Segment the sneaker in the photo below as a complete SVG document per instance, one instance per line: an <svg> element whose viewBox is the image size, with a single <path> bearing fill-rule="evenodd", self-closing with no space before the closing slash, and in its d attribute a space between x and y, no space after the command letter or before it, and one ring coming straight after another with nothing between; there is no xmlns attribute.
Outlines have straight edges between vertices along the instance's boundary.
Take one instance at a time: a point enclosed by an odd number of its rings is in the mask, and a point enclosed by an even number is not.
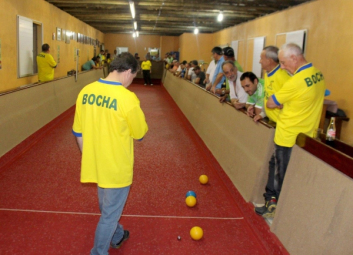
<svg viewBox="0 0 353 255"><path fill-rule="evenodd" d="M260 207L255 207L255 212L259 215L260 215L265 218L269 218L274 216L276 207L277 205L277 199L274 197L272 197L271 200L267 201L266 202L264 206Z"/></svg>
<svg viewBox="0 0 353 255"><path fill-rule="evenodd" d="M124 241L128 239L129 237L129 232L128 230L124 230L124 234L122 238L118 243L114 244L111 243L111 247L116 249L120 248Z"/></svg>
<svg viewBox="0 0 353 255"><path fill-rule="evenodd" d="M146 84L145 82L144 86L148 85Z"/></svg>
<svg viewBox="0 0 353 255"><path fill-rule="evenodd" d="M153 84L151 84L149 85L153 86Z"/></svg>

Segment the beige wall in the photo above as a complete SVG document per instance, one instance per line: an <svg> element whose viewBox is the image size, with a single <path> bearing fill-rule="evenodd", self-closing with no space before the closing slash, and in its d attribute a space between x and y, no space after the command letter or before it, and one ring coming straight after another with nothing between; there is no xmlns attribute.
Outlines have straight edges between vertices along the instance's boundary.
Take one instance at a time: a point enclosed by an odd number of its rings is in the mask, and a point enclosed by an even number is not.
<svg viewBox="0 0 353 255"><path fill-rule="evenodd" d="M89 45L85 45L72 41L68 45L63 41L52 40L52 33L56 32L57 27L86 35L90 37L95 38L102 42L104 41L103 33L82 22L65 12L42 0L1 0L0 3L0 32L2 60L2 68L0 71L0 91L4 91L16 88L23 85L33 83L38 81L37 75L23 78L17 78L17 15L19 15L42 23L44 28L43 33L43 43L49 43L52 56L57 60L57 46L60 46L60 63L55 71L55 78L59 77L66 76L68 71L76 68L76 63L74 60L74 47L79 48L81 53L79 64L80 66L89 59L93 57L93 46Z"/></svg>
<svg viewBox="0 0 353 255"><path fill-rule="evenodd" d="M0 96L0 107L1 111L0 126L0 139L1 143L0 150L0 157L6 153L28 137L68 109L74 105L78 94L84 86L103 77L103 70L93 70L80 73L77 80L72 76L37 85L6 94Z"/></svg>
<svg viewBox="0 0 353 255"><path fill-rule="evenodd" d="M213 41L213 34L198 34L196 35L192 33L184 33L179 37L180 49L180 58L182 61L185 60L189 61L194 60L203 60L207 63L209 63L211 59L211 51L214 46Z"/></svg>
<svg viewBox="0 0 353 255"><path fill-rule="evenodd" d="M305 29L309 30L308 31L306 54L306 58L322 71L325 77L327 88L331 91L331 95L326 98L337 102L339 107L345 111L349 118L353 118L353 101L347 96L353 94L353 87L350 83L353 66L351 63L353 56L353 47L351 46L353 38L352 28L353 20L353 1L347 0L320 0L301 5L236 26L221 31L214 34L214 45L220 45L228 43L234 40L241 40L245 42L245 46L252 43L247 40L254 37L266 36L265 45L275 45L275 34ZM341 139L349 144L353 144L353 120L343 123ZM248 70L252 62L251 56L246 56L246 63L240 62ZM245 52L250 51L245 48Z"/></svg>
<svg viewBox="0 0 353 255"><path fill-rule="evenodd" d="M105 34L104 38L105 44L105 48L109 50L112 53L116 47L128 47L130 53L135 54L133 53L138 53L142 60L148 52L148 48L160 48L161 52L160 58L163 59L166 52L175 51L179 51L179 38L171 36L146 35L141 35L135 39L131 34Z"/></svg>

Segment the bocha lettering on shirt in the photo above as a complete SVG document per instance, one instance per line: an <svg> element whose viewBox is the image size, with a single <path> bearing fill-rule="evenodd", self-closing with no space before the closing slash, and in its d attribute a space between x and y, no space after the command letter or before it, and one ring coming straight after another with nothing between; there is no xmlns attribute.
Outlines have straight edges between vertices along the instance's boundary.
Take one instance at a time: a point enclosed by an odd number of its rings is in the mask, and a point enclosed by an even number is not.
<svg viewBox="0 0 353 255"><path fill-rule="evenodd" d="M304 80L309 88L311 86L314 84L317 84L315 83L322 81L320 80L324 80L323 74L320 72L319 72L314 75L313 75L310 77L305 78Z"/></svg>
<svg viewBox="0 0 353 255"><path fill-rule="evenodd" d="M116 112L117 110L117 101L116 99L112 99L112 101L110 97L103 96L101 95L89 94L91 95L85 94L83 96L82 103L83 105L88 103L90 105L95 105L101 107L105 107L109 109L114 109Z"/></svg>

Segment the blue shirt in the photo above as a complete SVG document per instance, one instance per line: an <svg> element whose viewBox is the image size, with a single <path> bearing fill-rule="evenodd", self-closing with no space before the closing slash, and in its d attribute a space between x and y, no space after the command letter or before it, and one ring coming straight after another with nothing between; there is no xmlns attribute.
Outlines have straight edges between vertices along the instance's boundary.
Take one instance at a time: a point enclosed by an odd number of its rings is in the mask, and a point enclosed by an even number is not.
<svg viewBox="0 0 353 255"><path fill-rule="evenodd" d="M219 73L223 73L222 66L222 65L224 62L225 61L223 55L217 63L214 74L212 82L213 85L215 81L217 76ZM216 89L222 88L221 87L225 80L225 76L223 76L219 83L216 85Z"/></svg>

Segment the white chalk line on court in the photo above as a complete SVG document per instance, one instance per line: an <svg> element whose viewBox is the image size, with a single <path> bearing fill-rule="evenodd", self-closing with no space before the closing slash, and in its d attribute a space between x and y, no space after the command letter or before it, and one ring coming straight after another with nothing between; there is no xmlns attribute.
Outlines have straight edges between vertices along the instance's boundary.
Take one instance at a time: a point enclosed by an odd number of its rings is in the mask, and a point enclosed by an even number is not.
<svg viewBox="0 0 353 255"><path fill-rule="evenodd" d="M184 216L166 216L146 215L127 215L123 214L122 217L126 217L145 218L166 218L187 219L201 219L222 220L242 220L245 218L241 217L204 217ZM20 209L16 209L0 208L0 211L6 211L27 212L43 213L64 214L81 215L85 215L100 216L101 214L99 213L92 213L76 212L72 212L52 211L36 210Z"/></svg>

